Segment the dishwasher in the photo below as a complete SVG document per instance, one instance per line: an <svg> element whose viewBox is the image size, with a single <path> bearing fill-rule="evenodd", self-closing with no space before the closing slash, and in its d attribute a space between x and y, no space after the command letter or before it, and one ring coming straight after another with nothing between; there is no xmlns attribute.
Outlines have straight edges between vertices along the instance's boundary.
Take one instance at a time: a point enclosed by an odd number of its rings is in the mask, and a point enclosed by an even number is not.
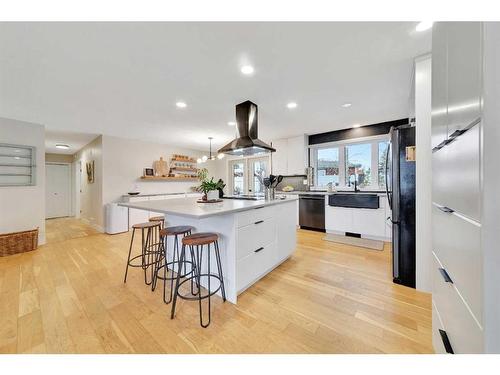
<svg viewBox="0 0 500 375"><path fill-rule="evenodd" d="M323 195L304 194L299 196L299 222L300 228L325 232L325 196Z"/></svg>

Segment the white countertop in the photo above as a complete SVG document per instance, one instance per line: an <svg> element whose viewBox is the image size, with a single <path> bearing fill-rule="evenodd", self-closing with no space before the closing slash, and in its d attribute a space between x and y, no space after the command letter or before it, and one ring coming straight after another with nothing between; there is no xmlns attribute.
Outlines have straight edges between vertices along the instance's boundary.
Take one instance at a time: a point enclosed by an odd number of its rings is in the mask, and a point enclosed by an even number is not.
<svg viewBox="0 0 500 375"><path fill-rule="evenodd" d="M125 203L119 203L120 206L161 213L181 216L199 219L219 215L223 215L263 207L295 201L299 198L297 196L284 199L278 199L270 201L260 200L255 201L249 200L225 199L219 203L197 203L198 198L188 198L170 199L150 201Z"/></svg>
<svg viewBox="0 0 500 375"><path fill-rule="evenodd" d="M337 191L333 192L321 191L293 191L289 192L281 191L276 191L276 194L297 195L322 195L343 194L376 194L380 196L385 196L386 194L385 192L381 191L374 191L364 190L356 192L352 191Z"/></svg>

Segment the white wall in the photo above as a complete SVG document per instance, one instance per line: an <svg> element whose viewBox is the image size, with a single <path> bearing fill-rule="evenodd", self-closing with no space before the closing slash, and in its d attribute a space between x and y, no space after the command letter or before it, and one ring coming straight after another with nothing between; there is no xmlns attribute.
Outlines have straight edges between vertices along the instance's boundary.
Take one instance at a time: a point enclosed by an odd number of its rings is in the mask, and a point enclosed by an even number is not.
<svg viewBox="0 0 500 375"><path fill-rule="evenodd" d="M103 205L121 200L122 195L126 194L137 186L137 190L144 194L185 192L190 191L191 187L198 185L197 181L145 181L140 179L143 173L143 168L152 168L154 162L161 157L168 162L173 154L181 154L193 157L199 157L203 153L193 150L173 147L169 145L120 138L108 136L103 136L103 173L104 177L103 200ZM199 166L211 169L210 164L214 162L208 162Z"/></svg>
<svg viewBox="0 0 500 375"><path fill-rule="evenodd" d="M431 292L431 272L432 250L431 222L432 212L432 177L431 122L431 56L427 56L416 59L415 64L415 94L416 142L417 157L416 160L416 287L421 290Z"/></svg>
<svg viewBox="0 0 500 375"><path fill-rule="evenodd" d="M33 146L36 147L36 186L0 187L0 233L4 233L34 229L34 228L39 227L39 244L45 244L45 133L44 126L11 119L0 118L0 143L4 143Z"/></svg>
<svg viewBox="0 0 500 375"><path fill-rule="evenodd" d="M484 27L484 48L483 106L483 175L482 228L483 269L484 275L483 279L484 291L483 297L484 303L484 315L485 353L500 353L500 251L499 247L500 239L500 175L498 171L498 152L500 145L500 108L498 104L500 100L500 23L492 22L485 22Z"/></svg>
<svg viewBox="0 0 500 375"><path fill-rule="evenodd" d="M82 170L80 174L81 181L80 186L81 190L80 199L80 217L92 226L99 231L104 231L103 194L103 155L102 136L99 136L76 153L75 157L75 161L80 161L82 166ZM88 183L86 171L86 163L94 160L94 183Z"/></svg>

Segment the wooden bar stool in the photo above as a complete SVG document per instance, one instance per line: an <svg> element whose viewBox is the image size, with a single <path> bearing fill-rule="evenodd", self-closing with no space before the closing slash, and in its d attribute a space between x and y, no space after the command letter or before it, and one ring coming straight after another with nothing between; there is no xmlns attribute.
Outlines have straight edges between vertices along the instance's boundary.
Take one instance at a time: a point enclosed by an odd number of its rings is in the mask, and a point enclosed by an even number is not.
<svg viewBox="0 0 500 375"><path fill-rule="evenodd" d="M149 218L149 222L156 222L160 223L160 227L156 228L158 229L153 232L153 242L159 244L160 242L160 230L165 227L165 217L163 216L155 216Z"/></svg>
<svg viewBox="0 0 500 375"><path fill-rule="evenodd" d="M154 238L154 233L159 230L161 224L158 222L148 222L146 223L134 224L132 227L132 235L129 250L127 264L124 279L124 283L126 283L129 267L141 267L144 271L144 280L146 285L152 284L154 276L155 265L158 262L162 255L159 251L159 243L155 243ZM135 256L131 258L133 243L136 230L141 230L141 254ZM148 281L147 274L148 267L151 267L151 281ZM140 258L140 262L136 262L134 261Z"/></svg>
<svg viewBox="0 0 500 375"><path fill-rule="evenodd" d="M160 230L160 251L161 257L157 263L152 286L152 290L155 290L158 279L163 280L163 301L167 304L172 301L173 289L173 284L175 279L174 272L176 272L182 278L193 273L194 267L192 261L187 261L185 258L183 263L180 262L179 243L179 237L190 235L195 228L191 226L186 225L184 226L176 226L164 228ZM168 236L174 236L173 242L172 257L170 262L168 259ZM168 300L166 297L166 285L167 281L170 281L170 291ZM188 272L187 267L188 263L190 267ZM170 269L170 276L168 275Z"/></svg>
<svg viewBox="0 0 500 375"><path fill-rule="evenodd" d="M211 321L211 296L221 290L223 301L226 301L223 275L217 233L196 233L182 238L182 247L180 261L181 265L185 259L185 247L189 247L194 267L193 274L181 281L181 272L177 273L176 281L171 312L171 319L175 317L175 312L177 297L187 300L198 300L199 305L200 325L205 328L209 326ZM179 290L181 285L187 282L194 280L197 286L197 293L190 292L195 296L182 295ZM205 324L203 321L202 300L208 299L208 320ZM211 249L213 249L218 272L214 275L211 271ZM204 294L201 286L202 278L206 278L207 284L206 292ZM211 279L215 279L219 284L214 291L211 287ZM206 255L206 260L205 269L202 261L204 252Z"/></svg>

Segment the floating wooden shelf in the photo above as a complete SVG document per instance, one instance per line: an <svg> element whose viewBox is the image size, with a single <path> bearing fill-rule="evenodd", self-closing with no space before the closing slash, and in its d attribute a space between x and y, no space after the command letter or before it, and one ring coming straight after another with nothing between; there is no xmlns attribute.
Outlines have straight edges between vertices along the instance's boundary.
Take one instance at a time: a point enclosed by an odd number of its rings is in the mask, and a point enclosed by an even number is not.
<svg viewBox="0 0 500 375"><path fill-rule="evenodd" d="M196 164L198 162L194 159L184 159L172 158L171 161L176 162L183 162Z"/></svg>
<svg viewBox="0 0 500 375"><path fill-rule="evenodd" d="M181 167L172 167L171 170L176 171L183 171L196 172L199 170L195 168Z"/></svg>
<svg viewBox="0 0 500 375"><path fill-rule="evenodd" d="M182 177L172 177L148 176L142 176L141 179L151 181L198 181L198 177L188 177L190 176Z"/></svg>

